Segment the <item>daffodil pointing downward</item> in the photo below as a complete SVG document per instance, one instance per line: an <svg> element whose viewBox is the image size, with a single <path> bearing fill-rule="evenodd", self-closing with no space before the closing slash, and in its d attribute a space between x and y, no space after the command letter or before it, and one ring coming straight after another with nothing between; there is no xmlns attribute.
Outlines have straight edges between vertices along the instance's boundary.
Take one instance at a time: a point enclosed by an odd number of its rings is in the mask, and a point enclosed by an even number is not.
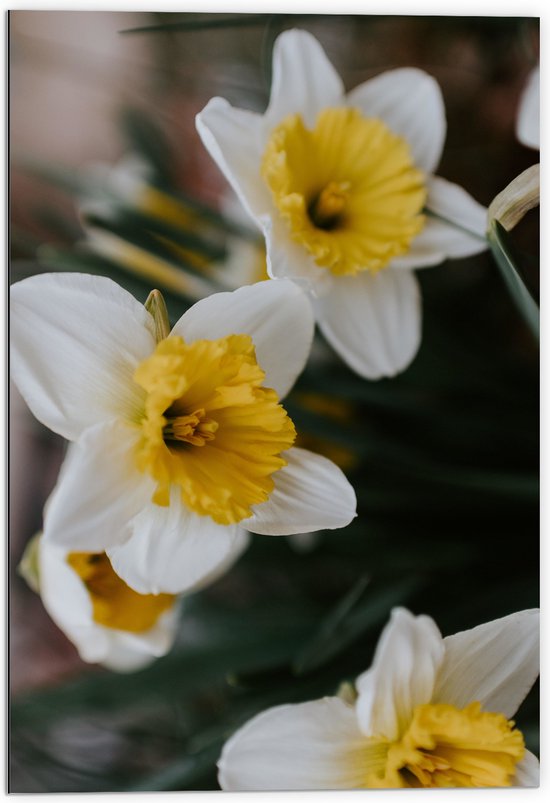
<svg viewBox="0 0 550 803"><path fill-rule="evenodd" d="M257 715L226 742L219 763L219 782L224 790L328 790L332 789L538 786L539 760L526 750L521 732L516 729L511 719L538 676L539 611L522 611L443 639L431 617L414 616L404 609L395 609L379 641L371 668L356 679L356 700L331 697L294 705L280 705Z"/></svg>
<svg viewBox="0 0 550 803"><path fill-rule="evenodd" d="M296 430L280 402L302 369L309 354L313 332L312 310L303 292L293 282L265 282L203 299L186 312L171 330L157 324L149 311L110 279L79 274L42 274L13 285L11 297L12 375L34 415L51 429L73 442L46 510L44 539L74 552L107 552L115 572L139 593L177 593L201 587L229 567L247 544L247 531L283 535L345 526L355 516L356 497L344 474L328 459L293 446Z"/></svg>
<svg viewBox="0 0 550 803"><path fill-rule="evenodd" d="M133 671L146 665L169 651L172 646L178 628L179 612L178 596L168 594L139 594L127 586L114 571L106 553L89 553L69 552L38 535L29 543L23 565L30 550L34 553L34 569L30 577L26 566L20 571L39 594L46 609L56 624L75 645L83 661L101 664L112 670L122 672Z"/></svg>
<svg viewBox="0 0 550 803"><path fill-rule="evenodd" d="M432 175L440 159L447 129L441 92L434 78L417 69L397 69L372 78L346 95L341 81L316 39L305 31L293 30L281 34L274 45L272 94L264 116L232 107L222 98L213 98L197 118L197 128L205 145L266 237L268 270L273 278L289 277L312 291L319 328L343 359L360 375L373 380L396 374L408 366L419 348L421 328L420 296L413 269L436 265L451 257L465 257L485 250L486 210L458 186Z"/></svg>

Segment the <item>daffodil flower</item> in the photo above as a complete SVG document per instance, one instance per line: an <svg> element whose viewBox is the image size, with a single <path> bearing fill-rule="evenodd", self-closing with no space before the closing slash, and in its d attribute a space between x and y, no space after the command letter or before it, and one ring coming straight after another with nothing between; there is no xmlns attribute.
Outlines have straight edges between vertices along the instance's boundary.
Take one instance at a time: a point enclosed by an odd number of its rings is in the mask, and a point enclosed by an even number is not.
<svg viewBox="0 0 550 803"><path fill-rule="evenodd" d="M69 552L51 543L41 535L28 546L35 552L36 575L31 583L38 592L47 611L55 623L75 645L82 659L87 662L98 663L116 671L132 671L142 667L169 651L174 641L178 622L178 597L168 594L142 595L129 588L114 571L106 554Z"/></svg>
<svg viewBox="0 0 550 803"><path fill-rule="evenodd" d="M415 616L404 609L395 609L379 641L371 668L356 679L356 700L344 699L343 695L300 704L276 706L258 715L236 732L225 745L219 763L219 783L224 790L290 790L425 787L493 787L538 785L538 759L525 749L523 737L510 720L538 676L538 610L525 610L443 639L431 617Z"/></svg>
<svg viewBox="0 0 550 803"><path fill-rule="evenodd" d="M540 69L538 65L530 73L521 96L516 122L516 134L519 141L525 146L536 150L540 149Z"/></svg>
<svg viewBox="0 0 550 803"><path fill-rule="evenodd" d="M293 282L264 282L208 297L191 307L170 330L166 319L155 317L127 292L107 278L78 274L41 274L11 286L12 377L33 413L46 426L74 443L64 463L45 515L45 539L76 552L107 552L117 574L138 593L177 593L194 589L232 563L246 544L247 532L284 535L345 526L355 515L356 495L341 470L326 458L293 446L295 427L280 403L308 359L313 331L311 308L303 292Z"/></svg>
<svg viewBox="0 0 550 803"><path fill-rule="evenodd" d="M466 257L486 249L486 210L457 185L432 175L440 159L447 129L441 92L434 78L417 69L395 69L362 84L346 95L341 80L314 36L294 29L279 35L274 47L271 97L265 115L232 107L226 100L214 97L197 117L197 127L202 140L266 238L269 274L274 278L289 277L312 290L317 320L325 337L353 370L370 380L393 375L407 367L419 347L421 332L420 294L413 269L439 264L449 257Z"/></svg>

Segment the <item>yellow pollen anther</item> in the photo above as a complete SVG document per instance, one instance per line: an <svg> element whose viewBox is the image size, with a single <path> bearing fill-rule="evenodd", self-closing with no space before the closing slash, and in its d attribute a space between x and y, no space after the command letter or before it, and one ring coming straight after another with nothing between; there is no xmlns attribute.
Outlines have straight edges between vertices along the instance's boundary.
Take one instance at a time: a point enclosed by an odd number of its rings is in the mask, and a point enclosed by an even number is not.
<svg viewBox="0 0 550 803"><path fill-rule="evenodd" d="M340 182L330 181L312 203L309 208L309 216L316 227L327 230L333 227L337 224L344 209L351 185L350 182Z"/></svg>
<svg viewBox="0 0 550 803"><path fill-rule="evenodd" d="M128 586L114 571L109 559L105 553L82 553L72 552L67 557L67 562L78 575L86 587L92 603L94 621L102 626L119 630L138 633L148 630L155 625L160 615L174 604L175 596L170 594L139 594Z"/></svg>
<svg viewBox="0 0 550 803"><path fill-rule="evenodd" d="M163 429L163 437L165 441L174 441L185 442L197 446L202 446L209 441L213 441L215 432L218 428L218 422L206 417L205 409L200 409L189 415L178 416L173 418L167 417L168 422Z"/></svg>

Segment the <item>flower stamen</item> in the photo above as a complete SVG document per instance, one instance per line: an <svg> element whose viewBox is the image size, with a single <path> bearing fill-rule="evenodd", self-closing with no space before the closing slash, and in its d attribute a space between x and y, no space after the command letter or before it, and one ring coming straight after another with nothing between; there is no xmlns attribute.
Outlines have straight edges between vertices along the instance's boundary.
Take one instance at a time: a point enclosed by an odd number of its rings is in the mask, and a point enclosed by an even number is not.
<svg viewBox="0 0 550 803"><path fill-rule="evenodd" d="M215 420L207 417L204 409L199 409L189 415L183 415L172 417L167 416L167 423L163 429L163 438L165 442L172 441L176 441L182 443L188 443L195 446L203 446L208 442L214 439L218 424Z"/></svg>
<svg viewBox="0 0 550 803"><path fill-rule="evenodd" d="M327 231L336 228L344 210L351 186L351 182L339 181L341 182L330 181L310 204L308 208L308 213L312 222L316 227Z"/></svg>

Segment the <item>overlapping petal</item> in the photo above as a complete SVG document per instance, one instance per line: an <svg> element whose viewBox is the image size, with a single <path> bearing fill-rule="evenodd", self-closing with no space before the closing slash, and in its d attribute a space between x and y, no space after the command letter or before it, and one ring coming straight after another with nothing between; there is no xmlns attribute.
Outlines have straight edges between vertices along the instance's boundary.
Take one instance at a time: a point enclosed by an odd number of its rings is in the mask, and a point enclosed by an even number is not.
<svg viewBox="0 0 550 803"><path fill-rule="evenodd" d="M368 744L358 728L354 709L338 698L325 698L296 705L281 705L259 714L233 735L225 745L218 765L220 786L227 791L280 790L322 790L359 788L363 785L366 774L379 768L385 757L385 748L377 743Z"/></svg>
<svg viewBox="0 0 550 803"><path fill-rule="evenodd" d="M487 248L486 236L487 222L487 209L478 202L460 186L437 176L432 176L428 183L428 196L426 204L428 210L441 218L454 224L463 230L465 234L470 234L477 243L477 250L468 250L466 244L460 253L454 252L449 252L448 256L466 256L480 251ZM474 242L469 248L475 248Z"/></svg>
<svg viewBox="0 0 550 803"><path fill-rule="evenodd" d="M247 545L249 537L240 526L220 526L207 516L199 516L184 508L178 488L173 486L169 506L161 507L152 503L134 518L128 528L130 536L126 542L109 550L108 554L115 571L128 585L139 593L188 593L210 583L224 572L235 562Z"/></svg>
<svg viewBox="0 0 550 803"><path fill-rule="evenodd" d="M392 611L391 618L379 641L371 668L356 680L358 698L356 706L359 725L366 736L397 740L410 721L415 707L431 701L438 670L444 655L443 641L440 632L431 618L426 616L415 617L405 609L397 608Z"/></svg>
<svg viewBox="0 0 550 803"><path fill-rule="evenodd" d="M329 342L350 366L361 376L371 379L393 376L407 367L417 352L421 337L421 301L417 280L411 272L388 269L375 274L364 273L356 277L340 277L333 284L331 292L318 298L315 303L321 330Z"/></svg>
<svg viewBox="0 0 550 803"><path fill-rule="evenodd" d="M108 656L100 662L106 667L120 672L125 671L133 671L146 665L156 658L165 655L172 647L176 632L179 616L179 607L176 602L171 608L163 613L152 628L142 633L134 633L126 631L113 631L111 635Z"/></svg>
<svg viewBox="0 0 550 803"><path fill-rule="evenodd" d="M323 295L329 292L334 284L332 274L316 265L312 257L300 246L289 237L284 223L277 215L269 216L265 215L261 217L260 222L266 243L266 251L268 271L273 278L281 279L287 277L315 295Z"/></svg>
<svg viewBox="0 0 550 803"><path fill-rule="evenodd" d="M540 766L539 760L531 751L526 751L524 758L518 763L515 774L512 786L517 787L531 788L539 786Z"/></svg>
<svg viewBox="0 0 550 803"><path fill-rule="evenodd" d="M111 637L109 645L104 658L93 661L100 663L106 668L116 672L133 672L145 667L154 659L155 655L143 650L135 648L133 644L125 642L125 634L121 634L116 637ZM167 652L163 651L159 656Z"/></svg>
<svg viewBox="0 0 550 803"><path fill-rule="evenodd" d="M34 415L49 428L70 440L76 440L87 427L119 417L131 419L138 415L142 401L142 391L132 380L133 370L152 351L155 345L153 320L143 306L127 292L107 278L81 274L40 274L14 284L11 289L11 367L14 381Z"/></svg>
<svg viewBox="0 0 550 803"><path fill-rule="evenodd" d="M289 114L300 112L308 127L313 127L319 112L325 108L342 105L344 92L342 81L317 40L306 31L294 29L282 33L276 40L273 51L273 71L270 101L264 117L265 128L269 131Z"/></svg>
<svg viewBox="0 0 550 803"><path fill-rule="evenodd" d="M483 252L487 247L487 240L485 234L487 223L487 210L459 186L440 177L432 176L428 182L428 197L426 205L427 212L425 226L412 243L407 253L391 261L391 268L410 270L429 267L439 264L448 258L463 258Z"/></svg>
<svg viewBox="0 0 550 803"><path fill-rule="evenodd" d="M283 455L289 463L273 475L275 488L267 501L255 506L253 516L240 523L253 533L271 535L286 535L324 529L334 529L348 525L356 514L356 497L352 487L341 470L331 461L322 456L294 446Z"/></svg>
<svg viewBox="0 0 550 803"><path fill-rule="evenodd" d="M146 665L155 657L165 654L173 643L178 614L176 605L161 615L153 627L142 633L131 633L105 627L96 623L93 618L93 610L90 595L80 578L67 561L67 550L48 543L42 538L39 545L40 593L44 606L54 621L75 645L82 659L87 662L99 663L116 671L132 671Z"/></svg>
<svg viewBox="0 0 550 803"><path fill-rule="evenodd" d="M44 532L44 539L73 550L99 552L117 544L126 537L125 528L128 523L151 499L155 486L151 477L138 471L135 464L134 453L140 431L118 421L89 428L70 448L62 468L58 482L47 503Z"/></svg>
<svg viewBox="0 0 550 803"><path fill-rule="evenodd" d="M108 649L107 636L103 628L91 627L93 611L90 597L80 579L66 561L67 549L46 543L43 536L39 548L39 560L40 592L43 604L51 617L76 645L83 660L96 663L104 658Z"/></svg>
<svg viewBox="0 0 550 803"><path fill-rule="evenodd" d="M481 702L485 710L499 712L512 717L537 678L539 671L539 611L535 609L519 612L481 625L470 630L461 632L444 639L445 656L437 678L433 701L450 703L460 708L474 700Z"/></svg>
<svg viewBox="0 0 550 803"><path fill-rule="evenodd" d="M313 335L314 321L310 303L302 290L290 280L276 282L264 282L240 288L230 293L219 293L199 301L183 315L173 328L172 334L179 335L188 343L204 338L214 339L233 334L249 334L253 339L258 363L266 375L264 386L275 389L280 399L285 396L302 370L309 355Z"/></svg>
<svg viewBox="0 0 550 803"><path fill-rule="evenodd" d="M246 210L253 217L257 217L271 208L271 200L267 188L259 178L259 166L265 146L262 116L249 111L232 107L227 101L221 98L213 98L196 118L197 129L205 146L235 191Z"/></svg>
<svg viewBox="0 0 550 803"><path fill-rule="evenodd" d="M439 163L446 135L446 122L443 98L438 83L429 74L414 68L399 68L381 74L356 87L347 96L348 105L359 108L365 116L381 118L395 134L401 135L408 143L415 164L427 173L433 172Z"/></svg>

